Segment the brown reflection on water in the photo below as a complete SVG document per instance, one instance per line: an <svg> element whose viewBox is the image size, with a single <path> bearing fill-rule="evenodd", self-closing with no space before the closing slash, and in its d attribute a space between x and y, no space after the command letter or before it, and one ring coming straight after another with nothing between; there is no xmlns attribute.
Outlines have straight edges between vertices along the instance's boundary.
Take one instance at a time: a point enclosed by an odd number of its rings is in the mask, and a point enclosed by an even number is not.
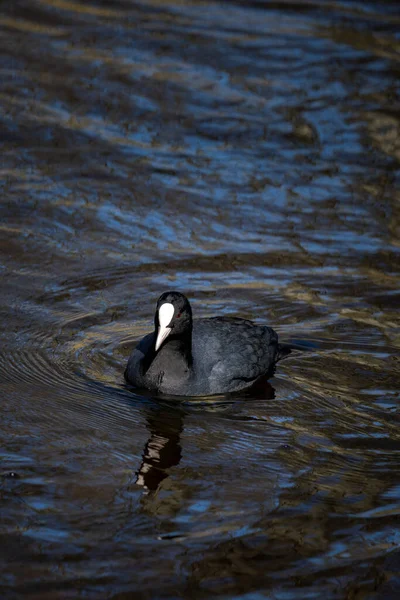
<svg viewBox="0 0 400 600"><path fill-rule="evenodd" d="M136 484L143 487L147 491L152 492L156 491L163 480L168 477L168 469L178 465L180 461L182 452L180 441L180 435L183 429L183 414L171 415L171 411L159 411L154 415L150 415L147 419L147 425L150 435L143 452L143 459L137 474Z"/></svg>

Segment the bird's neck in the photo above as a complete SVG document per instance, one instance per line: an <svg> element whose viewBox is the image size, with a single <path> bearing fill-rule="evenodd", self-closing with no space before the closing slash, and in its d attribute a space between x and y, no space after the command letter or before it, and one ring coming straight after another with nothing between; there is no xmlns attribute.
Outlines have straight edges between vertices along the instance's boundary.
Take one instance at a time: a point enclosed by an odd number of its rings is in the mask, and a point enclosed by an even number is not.
<svg viewBox="0 0 400 600"><path fill-rule="evenodd" d="M172 336L168 337L158 352L155 351L155 344L156 334L154 337L154 343L143 359L141 367L143 375L145 375L153 362L153 361L158 354L162 353L163 350L168 348L168 352L169 362L175 362L178 366L179 362L185 369L189 369L192 365L193 361L192 352L192 336L190 331L187 334L176 337Z"/></svg>
<svg viewBox="0 0 400 600"><path fill-rule="evenodd" d="M166 341L164 345L166 347L168 347L168 352L174 355L184 361L189 368L192 364L193 360L192 353L192 337L191 332L186 333L178 337L170 336Z"/></svg>

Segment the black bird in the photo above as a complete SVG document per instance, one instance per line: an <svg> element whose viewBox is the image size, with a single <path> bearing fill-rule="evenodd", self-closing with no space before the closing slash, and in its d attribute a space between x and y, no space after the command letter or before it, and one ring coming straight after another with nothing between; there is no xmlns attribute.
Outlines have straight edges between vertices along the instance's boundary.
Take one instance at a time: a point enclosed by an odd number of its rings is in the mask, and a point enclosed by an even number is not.
<svg viewBox="0 0 400 600"><path fill-rule="evenodd" d="M256 324L249 320L230 317L217 317L192 320L192 310L188 300L182 293L171 291L162 294L157 303L155 317L155 331L145 336L131 353L125 372L125 377L128 382L139 388L144 388L164 394L190 396L204 396L238 391L251 386L261 378L271 375L278 360L291 351L278 344L278 336L272 328Z"/></svg>

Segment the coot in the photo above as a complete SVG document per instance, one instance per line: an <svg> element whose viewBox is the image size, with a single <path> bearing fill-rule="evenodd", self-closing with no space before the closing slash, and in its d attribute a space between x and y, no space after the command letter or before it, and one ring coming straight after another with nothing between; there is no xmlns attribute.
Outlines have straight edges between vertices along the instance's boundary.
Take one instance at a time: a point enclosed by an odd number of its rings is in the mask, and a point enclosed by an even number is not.
<svg viewBox="0 0 400 600"><path fill-rule="evenodd" d="M235 392L251 386L262 377L267 377L273 373L274 365L288 351L278 344L278 336L272 328L255 324L249 320L230 317L217 317L192 320L192 311L188 299L179 292L171 291L162 294L157 303L155 315L155 331L145 336L133 351L129 359L125 372L125 379L134 386L172 395L202 396Z"/></svg>

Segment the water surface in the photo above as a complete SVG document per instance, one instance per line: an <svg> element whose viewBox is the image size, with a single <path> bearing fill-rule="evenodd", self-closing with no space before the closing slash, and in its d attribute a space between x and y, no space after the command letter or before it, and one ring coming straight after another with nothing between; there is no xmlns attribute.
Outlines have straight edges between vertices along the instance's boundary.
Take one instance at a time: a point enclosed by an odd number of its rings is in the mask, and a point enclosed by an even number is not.
<svg viewBox="0 0 400 600"><path fill-rule="evenodd" d="M399 106L400 13L393 2L145 1L21 0L2 4L0 15L1 326L0 337L0 596L6 599L127 598L358 599L398 599L400 591L399 466L400 301ZM283 340L308 348L283 361L263 394L192 402L143 397L125 387L122 374L134 341L151 329L156 297L171 287L189 294L196 316L234 315L273 325Z"/></svg>

